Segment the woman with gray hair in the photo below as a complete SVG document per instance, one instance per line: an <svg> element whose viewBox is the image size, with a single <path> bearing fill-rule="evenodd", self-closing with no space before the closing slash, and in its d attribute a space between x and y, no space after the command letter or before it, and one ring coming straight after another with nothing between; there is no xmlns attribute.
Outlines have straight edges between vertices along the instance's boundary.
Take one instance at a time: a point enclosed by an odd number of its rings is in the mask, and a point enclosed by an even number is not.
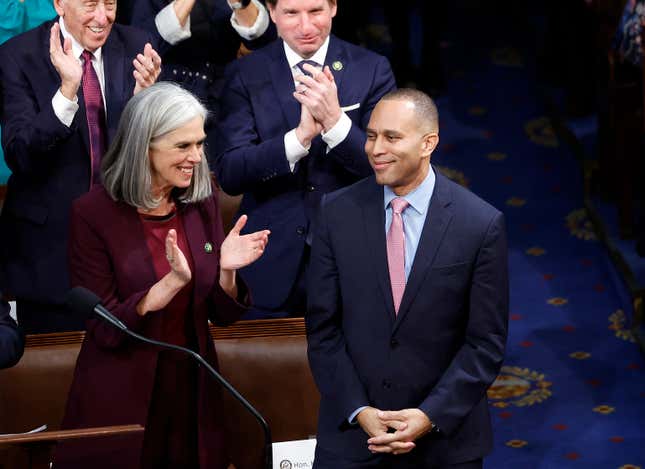
<svg viewBox="0 0 645 469"><path fill-rule="evenodd" d="M269 231L240 235L247 218L242 216L225 239L203 148L206 110L193 95L176 85L161 82L135 95L124 109L114 141L103 161L103 184L77 200L72 207L69 261L72 286L82 286L96 292L103 304L132 330L151 338L189 347L206 357L216 367L216 355L207 320L223 326L233 322L245 311L246 289L236 275L236 270L255 261L264 252ZM96 319L90 319L75 371L63 425L64 429L138 423L146 427L142 437L98 440L89 444L69 444L58 447L55 468L224 468L228 466L218 404L218 386L199 368L182 356L130 341L123 333Z"/></svg>

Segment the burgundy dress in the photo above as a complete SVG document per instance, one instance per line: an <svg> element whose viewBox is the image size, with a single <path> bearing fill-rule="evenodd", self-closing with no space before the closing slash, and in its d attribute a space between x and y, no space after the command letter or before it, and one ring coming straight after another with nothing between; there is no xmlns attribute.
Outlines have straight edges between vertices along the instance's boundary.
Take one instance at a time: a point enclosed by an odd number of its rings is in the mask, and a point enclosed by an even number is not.
<svg viewBox="0 0 645 469"><path fill-rule="evenodd" d="M181 467L183 468L199 468L197 438L197 368L193 359L179 352L166 350L160 352L157 362L155 381L151 398L143 443L141 468L156 469ZM184 254L192 272L194 268L190 251L181 222L181 215L174 211L166 216L140 216L147 245L152 259L157 280L163 278L171 269L166 257L165 239L170 228L176 230L178 247ZM192 318L190 314L190 306L193 284L192 277L190 282L180 290L162 312L152 312L148 314L162 314L162 341L195 349L196 341Z"/></svg>
<svg viewBox="0 0 645 469"><path fill-rule="evenodd" d="M150 338L184 344L198 352L217 368L216 350L208 328L208 319L217 325L227 325L238 319L246 310L240 299L248 297L246 287L238 280L238 300L230 298L219 286L219 251L223 238L220 214L215 195L199 203L179 206L176 215L166 220L142 220L134 207L112 200L102 187L97 187L74 202L71 216L69 258L72 286L83 286L98 294L105 306L132 330ZM62 427L66 429L129 424L140 424L148 427L144 435L60 444L56 450L55 469L138 469L142 467L159 467L158 462L175 467L196 467L214 469L226 468L229 463L219 397L221 389L207 373L176 354L161 352L158 348L137 342L98 319L89 319L87 323L87 332L78 358ZM169 227L177 229L180 246L191 264L192 280L165 309L138 316L136 306L154 283L169 270L163 242ZM186 464L173 463L173 459L187 460Z"/></svg>

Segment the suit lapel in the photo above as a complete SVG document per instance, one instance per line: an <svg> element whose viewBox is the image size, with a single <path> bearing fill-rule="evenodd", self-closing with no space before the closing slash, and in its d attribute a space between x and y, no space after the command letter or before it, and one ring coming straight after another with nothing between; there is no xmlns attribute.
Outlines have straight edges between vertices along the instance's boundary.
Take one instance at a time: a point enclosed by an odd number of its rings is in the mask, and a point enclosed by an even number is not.
<svg viewBox="0 0 645 469"><path fill-rule="evenodd" d="M342 93L343 89L342 86L343 76L347 73L346 68L349 66L345 49L336 37L331 35L329 45L324 65L329 66L334 78L338 91L339 102L343 105Z"/></svg>
<svg viewBox="0 0 645 469"><path fill-rule="evenodd" d="M107 130L108 132L107 141L111 142L115 134L119 118L121 111L118 107L117 103L122 96L126 96L133 91L124 89L125 84L124 81L125 53L123 43L119 40L113 31L108 38L103 48L103 61L105 84L105 104L107 116Z"/></svg>
<svg viewBox="0 0 645 469"><path fill-rule="evenodd" d="M452 198L449 185L443 176L435 170L436 181L434 190L413 264L406 286L394 327L394 333L406 315L418 292L428 271L431 267L437 252L441 244L452 217L452 210L451 206Z"/></svg>
<svg viewBox="0 0 645 469"><path fill-rule="evenodd" d="M267 51L270 59L270 63L269 68L274 88L279 100L280 106L287 121L290 129L297 127L300 119L300 105L292 95L295 90L291 71L284 52L282 41L279 40L274 42L273 46Z"/></svg>
<svg viewBox="0 0 645 469"><path fill-rule="evenodd" d="M81 137L85 147L85 153L87 156L88 165L89 163L90 167L92 163L91 158L91 154L89 136L89 129L87 121L86 109L85 107L83 89L82 90L82 83L77 92L79 108L77 112L76 117L77 123Z"/></svg>
<svg viewBox="0 0 645 469"><path fill-rule="evenodd" d="M189 204L182 213L182 219L184 230L191 253L193 264L193 272L199 272L199 275L193 275L196 280L193 292L193 305L197 298L206 298L213 284L212 279L217 277L219 249L216 245L217 240L209 239L206 230L206 223L212 223L208 219L208 215L201 212L198 204ZM207 249L207 243L210 243L211 249Z"/></svg>
<svg viewBox="0 0 645 469"><path fill-rule="evenodd" d="M115 212L111 222L115 227L114 233L121 233L118 249L122 256L116 260L121 261L130 274L133 284L129 286L131 292L147 290L157 279L152 258L145 239L142 222L136 208L122 202L113 203L105 194L105 210L107 215L111 207L115 207Z"/></svg>
<svg viewBox="0 0 645 469"><path fill-rule="evenodd" d="M360 201L363 211L365 235L368 251L372 260L374 271L383 296L383 303L385 306L385 313L391 326L394 322L394 308L387 260L385 230L385 213L383 205L383 187L375 183L369 185L369 190L364 193L365 197Z"/></svg>

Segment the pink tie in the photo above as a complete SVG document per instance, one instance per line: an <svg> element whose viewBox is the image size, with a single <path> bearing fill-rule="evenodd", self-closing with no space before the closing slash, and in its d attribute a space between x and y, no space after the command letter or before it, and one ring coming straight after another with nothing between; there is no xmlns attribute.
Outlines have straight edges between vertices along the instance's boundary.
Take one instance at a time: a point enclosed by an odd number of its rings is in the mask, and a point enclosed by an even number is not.
<svg viewBox="0 0 645 469"><path fill-rule="evenodd" d="M88 51L83 51L82 56L84 60L83 66L82 85L84 102L89 133L91 162L91 185L100 182L100 165L106 146L105 137L106 139L105 111L99 81L96 73L92 65L92 59L93 55Z"/></svg>
<svg viewBox="0 0 645 469"><path fill-rule="evenodd" d="M406 283L405 272L405 238L403 226L402 213L409 205L405 199L399 198L395 198L390 203L392 210L392 221L386 238L388 263L395 312L397 315L399 309Z"/></svg>

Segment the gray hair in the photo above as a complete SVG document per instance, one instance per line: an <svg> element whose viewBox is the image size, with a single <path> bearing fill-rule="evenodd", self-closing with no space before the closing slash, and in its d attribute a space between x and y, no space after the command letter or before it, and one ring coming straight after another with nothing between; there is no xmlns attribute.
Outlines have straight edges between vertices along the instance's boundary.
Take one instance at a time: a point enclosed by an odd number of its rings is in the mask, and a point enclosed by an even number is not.
<svg viewBox="0 0 645 469"><path fill-rule="evenodd" d="M208 112L195 96L174 83L166 82L159 82L139 92L130 99L121 116L116 135L102 161L102 175L105 189L114 200L121 201L138 208L148 210L156 208L161 201L152 195L152 180L149 156L150 143L155 139L182 126L198 116L206 120ZM193 176L189 187L184 189L176 189L172 192L180 202L189 203L197 202L210 196L212 190L209 168L204 154L201 161L194 169Z"/></svg>
<svg viewBox="0 0 645 469"><path fill-rule="evenodd" d="M431 132L439 132L439 116L437 108L432 98L423 92L415 89L407 88L401 88L390 92L383 96L382 100L395 100L408 101L414 104L414 111L419 120L420 125L424 125Z"/></svg>

